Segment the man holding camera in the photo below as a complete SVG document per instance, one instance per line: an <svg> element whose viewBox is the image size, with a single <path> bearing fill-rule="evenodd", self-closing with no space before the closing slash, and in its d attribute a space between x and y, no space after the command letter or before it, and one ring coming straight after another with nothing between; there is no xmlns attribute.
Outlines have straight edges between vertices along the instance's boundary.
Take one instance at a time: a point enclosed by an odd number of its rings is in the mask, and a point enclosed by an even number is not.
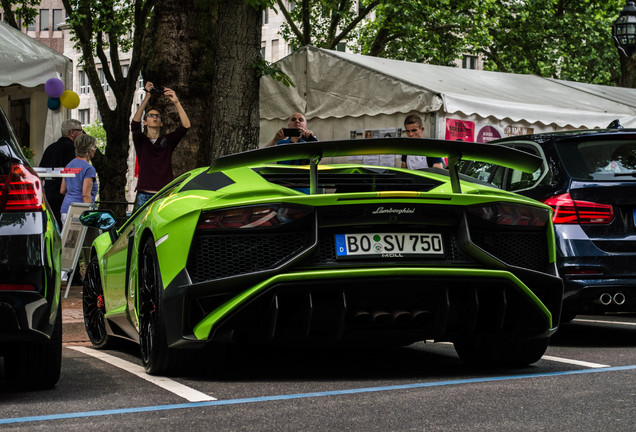
<svg viewBox="0 0 636 432"><path fill-rule="evenodd" d="M311 130L307 129L307 123L304 115L297 113L293 113L289 119L287 128L281 128L275 135L270 142L265 145L265 147L276 145L282 145L292 143L318 141ZM300 160L279 161L278 164L295 165L305 165L309 164L309 160L299 159Z"/></svg>
<svg viewBox="0 0 636 432"><path fill-rule="evenodd" d="M145 82L145 88L146 94L131 122L131 130L139 168L138 173L136 208L141 206L174 178L172 166L172 153L191 125L190 121L179 101L174 91L168 88L155 88L152 82ZM157 108L149 108L143 116L143 124L146 128L146 133L144 134L141 126L142 116L152 94L166 96L177 110L181 124L173 131L163 136L161 135L162 119L162 114Z"/></svg>

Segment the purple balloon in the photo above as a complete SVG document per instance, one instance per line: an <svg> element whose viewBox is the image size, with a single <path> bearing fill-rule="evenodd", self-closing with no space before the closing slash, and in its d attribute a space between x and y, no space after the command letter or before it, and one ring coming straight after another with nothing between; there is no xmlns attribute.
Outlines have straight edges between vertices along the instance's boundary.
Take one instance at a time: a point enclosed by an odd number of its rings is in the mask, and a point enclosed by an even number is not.
<svg viewBox="0 0 636 432"><path fill-rule="evenodd" d="M48 96L52 98L59 98L63 94L64 90L64 83L60 79L56 78L51 78L46 81L45 86L45 90Z"/></svg>

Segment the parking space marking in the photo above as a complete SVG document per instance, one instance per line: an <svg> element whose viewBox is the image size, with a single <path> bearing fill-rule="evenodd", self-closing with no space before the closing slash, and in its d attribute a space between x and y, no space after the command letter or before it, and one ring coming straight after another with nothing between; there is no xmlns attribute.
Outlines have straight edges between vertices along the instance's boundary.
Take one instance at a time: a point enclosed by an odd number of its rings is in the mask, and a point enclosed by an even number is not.
<svg viewBox="0 0 636 432"><path fill-rule="evenodd" d="M168 405L123 408L98 411L77 412L12 418L0 418L0 424L9 424L92 417L112 415L174 410L216 406L221 406L258 403L286 400L308 399L321 397L325 397L405 390L444 386L494 382L524 379L544 378L590 374L636 370L636 364L607 368L585 369L579 370L530 374L500 376L453 380L371 387L293 394L264 396L236 399L218 400Z"/></svg>
<svg viewBox="0 0 636 432"><path fill-rule="evenodd" d="M196 402L215 401L217 399L165 377L148 375L145 371L143 367L91 348L80 346L67 346L71 349L96 358L121 369L162 388L185 399L190 402Z"/></svg>
<svg viewBox="0 0 636 432"><path fill-rule="evenodd" d="M578 318L573 320L573 322L591 323L598 324L608 324L619 325L632 326L636 326L636 322L613 321L596 320L588 319L578 319Z"/></svg>
<svg viewBox="0 0 636 432"><path fill-rule="evenodd" d="M612 367L609 365L599 364L597 363L587 362L579 360L569 359L545 355L542 358L542 360L546 360L576 365L585 367L594 368L607 368Z"/></svg>

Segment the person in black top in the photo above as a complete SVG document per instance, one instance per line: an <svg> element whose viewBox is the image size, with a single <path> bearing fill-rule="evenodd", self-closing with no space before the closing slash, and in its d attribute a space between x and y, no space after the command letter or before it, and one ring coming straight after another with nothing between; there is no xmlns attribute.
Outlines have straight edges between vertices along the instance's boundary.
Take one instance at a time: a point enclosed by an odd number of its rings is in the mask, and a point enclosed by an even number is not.
<svg viewBox="0 0 636 432"><path fill-rule="evenodd" d="M75 158L75 149L74 142L77 137L84 133L81 122L74 119L69 119L62 122L61 129L62 136L55 142L46 147L39 165L40 167L49 168L64 168L69 162ZM54 178L45 180L44 191L48 203L60 227L62 226L61 219L60 210L64 197L60 192L61 182L61 178Z"/></svg>

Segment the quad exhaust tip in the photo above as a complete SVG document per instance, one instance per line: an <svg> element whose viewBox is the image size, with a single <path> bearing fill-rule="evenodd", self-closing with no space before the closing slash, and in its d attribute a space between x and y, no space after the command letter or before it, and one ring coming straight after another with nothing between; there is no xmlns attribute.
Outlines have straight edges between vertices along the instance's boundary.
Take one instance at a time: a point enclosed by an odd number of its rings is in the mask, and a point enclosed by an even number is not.
<svg viewBox="0 0 636 432"><path fill-rule="evenodd" d="M360 310L352 313L350 317L352 323L359 326L372 326L370 325L385 326L392 325L403 326L410 325L423 326L428 324L431 317L431 312L424 310L414 310L410 311L398 309L387 311L383 310L369 311Z"/></svg>
<svg viewBox="0 0 636 432"><path fill-rule="evenodd" d="M599 297L598 301L599 301L601 305L606 306L613 304L618 306L623 305L626 301L626 296L622 292L618 292L613 295L609 293L602 293Z"/></svg>
<svg viewBox="0 0 636 432"><path fill-rule="evenodd" d="M613 297L613 302L617 305L622 305L625 303L626 299L625 295L621 292L617 292Z"/></svg>

